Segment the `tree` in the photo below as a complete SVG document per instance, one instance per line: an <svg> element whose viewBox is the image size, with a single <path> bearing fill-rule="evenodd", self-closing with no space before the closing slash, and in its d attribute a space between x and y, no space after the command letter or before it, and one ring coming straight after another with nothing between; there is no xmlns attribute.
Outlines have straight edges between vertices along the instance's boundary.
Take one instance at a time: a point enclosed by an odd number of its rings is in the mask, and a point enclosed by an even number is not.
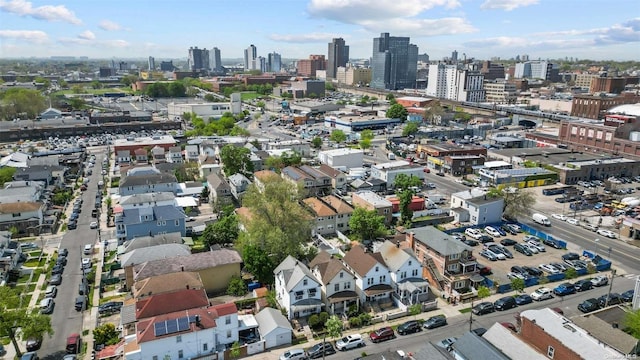
<svg viewBox="0 0 640 360"><path fill-rule="evenodd" d="M515 278L511 279L511 288L518 293L522 292L523 291L525 287L525 283L523 279L519 278Z"/></svg>
<svg viewBox="0 0 640 360"><path fill-rule="evenodd" d="M417 303L408 307L409 314L415 317L414 318L418 317L416 316L422 312L422 305L421 303Z"/></svg>
<svg viewBox="0 0 640 360"><path fill-rule="evenodd" d="M250 131L237 125L234 125L229 134L232 136L238 136L247 138L247 137L251 136L251 135Z"/></svg>
<svg viewBox="0 0 640 360"><path fill-rule="evenodd" d="M209 188L206 186L204 186L202 190L200 195L201 199L206 200L209 198L210 192Z"/></svg>
<svg viewBox="0 0 640 360"><path fill-rule="evenodd" d="M356 207L353 212L349 222L350 230L361 240L371 240L376 238L385 234L386 230L384 225L385 219L384 217L378 214L376 210L370 210L360 207Z"/></svg>
<svg viewBox="0 0 640 360"><path fill-rule="evenodd" d="M13 177L16 171L16 168L8 166L7 166L0 168L0 186L4 186L5 183L13 180Z"/></svg>
<svg viewBox="0 0 640 360"><path fill-rule="evenodd" d="M266 105L264 101L258 101L256 104L257 107L261 109L264 109Z"/></svg>
<svg viewBox="0 0 640 360"><path fill-rule="evenodd" d="M254 167L250 157L251 151L244 147L239 147L232 145L225 145L220 152L220 156L223 166L224 173L228 176L238 173L242 174L248 178L252 178L253 170Z"/></svg>
<svg viewBox="0 0 640 360"><path fill-rule="evenodd" d="M371 147L371 139L361 139L359 143L359 147L364 150L365 150Z"/></svg>
<svg viewBox="0 0 640 360"><path fill-rule="evenodd" d="M566 280L567 279L573 279L577 277L578 276L577 271L573 268L569 268L564 272Z"/></svg>
<svg viewBox="0 0 640 360"><path fill-rule="evenodd" d="M106 323L97 327L93 331L94 342L97 344L112 345L117 344L120 338L120 333L116 329L114 323Z"/></svg>
<svg viewBox="0 0 640 360"><path fill-rule="evenodd" d="M408 122L403 129L402 135L405 136L413 135L414 134L418 132L419 128L418 124L415 122Z"/></svg>
<svg viewBox="0 0 640 360"><path fill-rule="evenodd" d="M422 187L422 180L418 177L414 175L398 174L394 180L394 187L399 190L403 190L410 189L413 187Z"/></svg>
<svg viewBox="0 0 640 360"><path fill-rule="evenodd" d="M262 251L258 246L251 244L247 244L242 249L242 256L246 270L262 282L270 284L273 283L273 277L274 279L273 271L276 266L266 252Z"/></svg>
<svg viewBox="0 0 640 360"><path fill-rule="evenodd" d="M536 202L536 196L531 192L526 190L514 188L508 188L503 185L491 189L487 194L487 196L494 197L502 197L504 202L503 205L503 215L512 218L516 218L519 216L525 216L530 214L532 208Z"/></svg>
<svg viewBox="0 0 640 360"><path fill-rule="evenodd" d="M640 310L636 310L634 311L628 311L625 316L624 321L624 331L628 333L637 339L640 338Z"/></svg>
<svg viewBox="0 0 640 360"><path fill-rule="evenodd" d="M338 129L336 129L332 131L330 135L330 140L336 143L341 143L345 141L346 141L347 137L343 130Z"/></svg>
<svg viewBox="0 0 640 360"><path fill-rule="evenodd" d="M73 108L71 109L78 110L83 109L86 105L86 103L84 99L78 97L74 97L69 99L68 98L69 105Z"/></svg>
<svg viewBox="0 0 640 360"><path fill-rule="evenodd" d="M406 108L400 104L397 103L390 106L386 113L386 117L393 119L399 119L403 122L405 121L408 114L408 112Z"/></svg>
<svg viewBox="0 0 640 360"><path fill-rule="evenodd" d="M396 99L394 94L390 93L389 92L386 96L386 100L390 102L391 104L395 104L396 103Z"/></svg>
<svg viewBox="0 0 640 360"><path fill-rule="evenodd" d="M209 247L216 244L219 245L224 245L233 243L238 239L239 227L237 217L233 212L232 214L224 216L214 223L208 224L203 232L202 237L205 243Z"/></svg>
<svg viewBox="0 0 640 360"><path fill-rule="evenodd" d="M325 323L325 328L327 332L327 334L331 339L335 339L341 336L343 328L343 325L342 320L335 315L332 315Z"/></svg>
<svg viewBox="0 0 640 360"><path fill-rule="evenodd" d="M408 189L400 191L399 196L400 204L401 216L400 220L402 225L406 227L410 227L413 217L413 211L410 207L411 201L412 203L414 192Z"/></svg>
<svg viewBox="0 0 640 360"><path fill-rule="evenodd" d="M375 135L373 131L369 129L364 129L360 134L360 139L363 140L373 140L375 137Z"/></svg>
<svg viewBox="0 0 640 360"><path fill-rule="evenodd" d="M235 341L232 345L231 349L229 354L231 358L236 358L240 357L241 353L241 346L239 342L237 341Z"/></svg>
<svg viewBox="0 0 640 360"><path fill-rule="evenodd" d="M434 101L431 105L431 106L426 109L424 113L424 120L432 124L439 124L441 123L441 119L445 112L439 101Z"/></svg>
<svg viewBox="0 0 640 360"><path fill-rule="evenodd" d="M16 328L21 328L20 339L35 338L43 338L44 334L53 335L54 331L51 325L51 320L49 316L40 314L36 311L32 312L24 308L20 307L20 294L18 290L3 285L0 289L0 336L8 336L14 346L17 355L21 356L22 354L17 343L18 338L16 332Z"/></svg>
<svg viewBox="0 0 640 360"><path fill-rule="evenodd" d="M477 296L479 299L483 299L491 295L491 292L489 288L485 286L479 286L477 290Z"/></svg>
<svg viewBox="0 0 640 360"><path fill-rule="evenodd" d="M311 146L317 149L319 149L322 147L323 141L320 137L317 136L313 138L311 142Z"/></svg>
<svg viewBox="0 0 640 360"><path fill-rule="evenodd" d="M95 80L91 82L91 85L93 89L99 89L103 88L103 84L99 81L97 80Z"/></svg>
<svg viewBox="0 0 640 360"><path fill-rule="evenodd" d="M216 100L214 96L215 95L210 94L206 94L204 97L205 100L209 102L214 102Z"/></svg>
<svg viewBox="0 0 640 360"><path fill-rule="evenodd" d="M122 83L126 86L131 86L131 84L135 84L138 79L139 78L135 75L125 75L121 80Z"/></svg>
<svg viewBox="0 0 640 360"><path fill-rule="evenodd" d="M11 88L7 90L0 92L0 119L5 120L12 120L17 118L24 119L35 119L48 106L47 101L43 95L38 90L34 90L19 88Z"/></svg>
<svg viewBox="0 0 640 360"><path fill-rule="evenodd" d="M186 95L186 88L184 84L182 82L174 81L169 84L167 89L169 97L185 97Z"/></svg>
<svg viewBox="0 0 640 360"><path fill-rule="evenodd" d="M247 287L245 283L240 276L235 276L235 275L231 277L226 293L228 294L226 295L237 296L244 296L247 292Z"/></svg>

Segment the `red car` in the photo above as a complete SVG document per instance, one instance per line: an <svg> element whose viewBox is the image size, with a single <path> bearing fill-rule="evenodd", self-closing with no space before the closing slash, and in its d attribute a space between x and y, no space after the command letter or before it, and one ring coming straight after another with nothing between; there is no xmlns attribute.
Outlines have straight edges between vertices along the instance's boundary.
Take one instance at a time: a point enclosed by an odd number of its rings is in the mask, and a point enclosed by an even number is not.
<svg viewBox="0 0 640 360"><path fill-rule="evenodd" d="M395 338L396 336L393 329L390 327L383 327L370 333L370 340L374 343L376 343L389 340Z"/></svg>

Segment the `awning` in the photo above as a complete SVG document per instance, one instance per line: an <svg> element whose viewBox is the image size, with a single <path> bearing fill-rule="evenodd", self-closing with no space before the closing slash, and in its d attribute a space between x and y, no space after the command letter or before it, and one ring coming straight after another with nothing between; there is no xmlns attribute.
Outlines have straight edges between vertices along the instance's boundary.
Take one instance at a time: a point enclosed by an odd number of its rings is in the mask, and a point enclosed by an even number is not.
<svg viewBox="0 0 640 360"><path fill-rule="evenodd" d="M336 293L335 293L327 298L330 304L331 303L336 303L350 300L354 300L358 298L357 292L353 291L341 291Z"/></svg>
<svg viewBox="0 0 640 360"><path fill-rule="evenodd" d="M405 281L397 285L399 290L412 292L417 291L422 291L422 288L430 286L428 282L423 280L412 281L408 280L410 281Z"/></svg>
<svg viewBox="0 0 640 360"><path fill-rule="evenodd" d="M304 299L294 304L291 305L292 309L297 309L295 310L304 309L313 309L323 304L321 300L319 299Z"/></svg>
<svg viewBox="0 0 640 360"><path fill-rule="evenodd" d="M392 291L392 287L390 285L384 284L380 284L372 286L369 288L364 290L365 294L368 296L373 296L381 294Z"/></svg>
<svg viewBox="0 0 640 360"><path fill-rule="evenodd" d="M176 197L175 199L177 208L178 207L183 207L181 208L190 207L197 207L198 205L196 199L190 196L187 196L183 197Z"/></svg>
<svg viewBox="0 0 640 360"><path fill-rule="evenodd" d="M478 274L474 274L469 278L470 280L471 281L475 283L483 282L485 279L484 277Z"/></svg>

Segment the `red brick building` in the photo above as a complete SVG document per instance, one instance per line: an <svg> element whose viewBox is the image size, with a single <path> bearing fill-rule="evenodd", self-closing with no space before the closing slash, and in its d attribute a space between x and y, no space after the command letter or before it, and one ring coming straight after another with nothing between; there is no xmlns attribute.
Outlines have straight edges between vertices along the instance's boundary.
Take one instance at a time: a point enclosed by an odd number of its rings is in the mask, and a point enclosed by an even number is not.
<svg viewBox="0 0 640 360"><path fill-rule="evenodd" d="M304 76L315 77L317 70L326 70L326 60L324 55L310 55L308 59L302 59L297 62L297 74Z"/></svg>
<svg viewBox="0 0 640 360"><path fill-rule="evenodd" d="M607 93L614 93L618 94L624 91L626 84L626 78L620 77L596 77L591 80L590 89L590 93L604 92Z"/></svg>
<svg viewBox="0 0 640 360"><path fill-rule="evenodd" d="M603 119L607 110L618 105L640 103L640 96L632 93L624 93L615 97L587 95L574 95L572 102L571 116L593 119Z"/></svg>

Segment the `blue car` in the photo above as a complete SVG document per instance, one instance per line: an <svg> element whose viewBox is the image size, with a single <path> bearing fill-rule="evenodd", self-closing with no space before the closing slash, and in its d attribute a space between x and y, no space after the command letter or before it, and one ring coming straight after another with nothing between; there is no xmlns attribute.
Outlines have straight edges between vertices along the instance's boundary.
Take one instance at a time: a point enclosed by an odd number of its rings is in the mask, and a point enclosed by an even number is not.
<svg viewBox="0 0 640 360"><path fill-rule="evenodd" d="M574 285L570 283L563 283L556 287L553 291L555 295L562 296L573 294L577 291Z"/></svg>
<svg viewBox="0 0 640 360"><path fill-rule="evenodd" d="M508 234L499 226L494 226L493 228L499 233L500 233L501 236L505 236Z"/></svg>
<svg viewBox="0 0 640 360"><path fill-rule="evenodd" d="M533 302L532 297L527 294L522 294L515 297L516 304L519 306L531 303Z"/></svg>

